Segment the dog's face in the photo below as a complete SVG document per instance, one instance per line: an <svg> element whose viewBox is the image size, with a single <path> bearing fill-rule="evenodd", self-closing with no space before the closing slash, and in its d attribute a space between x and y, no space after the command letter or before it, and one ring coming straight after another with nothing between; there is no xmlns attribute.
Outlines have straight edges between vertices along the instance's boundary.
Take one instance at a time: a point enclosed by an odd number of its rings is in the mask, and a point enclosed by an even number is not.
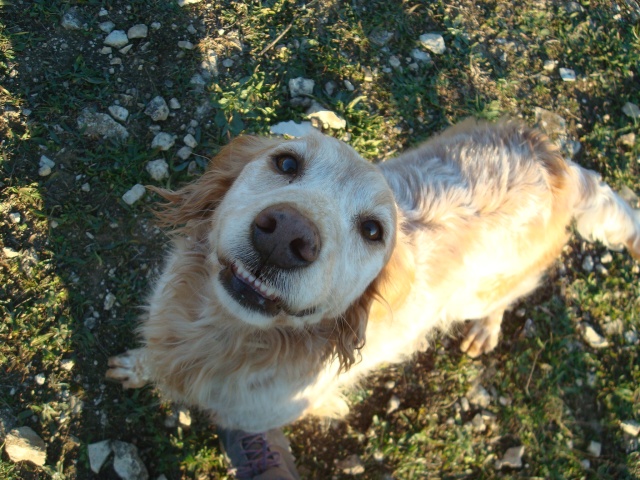
<svg viewBox="0 0 640 480"><path fill-rule="evenodd" d="M273 325L303 326L313 324L324 318L339 318L358 299L381 271L391 255L396 235L396 209L392 193L378 169L364 160L352 148L334 139L317 134L296 140L276 142L272 140L252 139L253 145L232 144L213 162L236 158L246 163L222 197L211 219L209 235L210 259L217 270L212 276L213 288L218 300L233 316L255 326L266 328Z"/></svg>

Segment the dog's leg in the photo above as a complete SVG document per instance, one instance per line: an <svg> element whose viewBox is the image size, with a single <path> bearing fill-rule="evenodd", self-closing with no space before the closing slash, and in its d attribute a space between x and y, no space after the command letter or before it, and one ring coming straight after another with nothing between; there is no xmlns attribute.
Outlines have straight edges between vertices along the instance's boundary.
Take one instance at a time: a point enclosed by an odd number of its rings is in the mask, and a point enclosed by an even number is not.
<svg viewBox="0 0 640 480"><path fill-rule="evenodd" d="M625 246L633 257L640 260L640 212L631 207L606 184L602 182L600 176L575 164L571 164L571 171L573 180L578 183L578 196L574 209L574 215L576 219L576 227L580 235L587 240L591 241L598 240L614 250L620 250Z"/></svg>
<svg viewBox="0 0 640 480"><path fill-rule="evenodd" d="M504 309L498 309L485 318L471 322L468 328L460 347L462 351L467 353L470 357L474 358L484 353L490 352L497 346L504 312Z"/></svg>
<svg viewBox="0 0 640 480"><path fill-rule="evenodd" d="M141 348L127 351L120 355L109 358L108 362L109 368L104 376L108 379L113 380L121 383L124 388L141 388L151 381L150 380L146 364L145 351Z"/></svg>

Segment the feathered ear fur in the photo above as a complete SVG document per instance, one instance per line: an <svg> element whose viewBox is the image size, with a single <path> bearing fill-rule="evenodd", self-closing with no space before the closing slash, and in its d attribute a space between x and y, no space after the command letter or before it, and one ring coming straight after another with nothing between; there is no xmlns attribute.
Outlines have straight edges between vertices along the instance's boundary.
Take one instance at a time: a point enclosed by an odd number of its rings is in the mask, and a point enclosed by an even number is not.
<svg viewBox="0 0 640 480"><path fill-rule="evenodd" d="M226 193L247 164L267 150L281 143L281 141L267 138L250 136L243 136L235 139L221 150L219 154L212 159L205 173L195 181L176 191L153 187L148 187L168 201L158 209L155 213L161 226L180 231L192 231L209 218Z"/></svg>
<svg viewBox="0 0 640 480"><path fill-rule="evenodd" d="M402 305L411 290L415 277L415 264L411 250L402 231L398 231L396 242L390 258L386 265L361 296L352 304L338 323L335 347L337 356L340 363L340 372L347 372L355 362L360 349L364 346L366 338L366 329L369 322L374 322L381 317L390 315Z"/></svg>

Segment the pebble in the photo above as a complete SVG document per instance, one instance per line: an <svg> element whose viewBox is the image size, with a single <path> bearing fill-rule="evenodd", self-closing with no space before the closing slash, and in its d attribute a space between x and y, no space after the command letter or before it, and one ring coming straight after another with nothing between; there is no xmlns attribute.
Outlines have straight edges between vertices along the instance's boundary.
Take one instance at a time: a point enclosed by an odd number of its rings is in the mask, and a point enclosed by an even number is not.
<svg viewBox="0 0 640 480"><path fill-rule="evenodd" d="M201 74L197 73L192 76L190 80L190 84L196 86L194 87L198 87L202 88L206 86L207 82L204 77Z"/></svg>
<svg viewBox="0 0 640 480"><path fill-rule="evenodd" d="M124 122L128 118L129 114L129 111L125 108L121 106L117 105L113 105L109 107L108 108L109 112L114 119Z"/></svg>
<svg viewBox="0 0 640 480"><path fill-rule="evenodd" d="M113 468L122 480L147 480L149 477L148 471L139 456L137 449L134 445L120 441L112 441L112 447L114 454Z"/></svg>
<svg viewBox="0 0 640 480"><path fill-rule="evenodd" d="M156 134L152 142L151 147L160 149L162 151L166 151L170 149L175 144L176 136L165 132L160 132Z"/></svg>
<svg viewBox="0 0 640 480"><path fill-rule="evenodd" d="M612 262L613 260L612 254L609 252L605 252L600 258L600 262L603 264L607 264Z"/></svg>
<svg viewBox="0 0 640 480"><path fill-rule="evenodd" d="M399 407L401 403L400 399L395 395L392 395L388 402L387 409L386 413L389 414L397 410L398 410Z"/></svg>
<svg viewBox="0 0 640 480"><path fill-rule="evenodd" d="M311 96L315 85L315 81L311 79L307 79L302 77L298 77L293 79L290 79L288 85L290 94L292 98L304 96Z"/></svg>
<svg viewBox="0 0 640 480"><path fill-rule="evenodd" d="M105 8L101 8L99 11L98 15L99 17L108 16L109 13L108 12Z"/></svg>
<svg viewBox="0 0 640 480"><path fill-rule="evenodd" d="M389 57L389 65L395 69L397 69L401 67L401 61L397 56L393 55Z"/></svg>
<svg viewBox="0 0 640 480"><path fill-rule="evenodd" d="M46 376L42 373L40 373L35 376L35 380L36 384L41 386L45 384L46 380Z"/></svg>
<svg viewBox="0 0 640 480"><path fill-rule="evenodd" d="M109 292L105 297L103 305L104 310L108 311L112 309L115 304L116 300L116 296L113 293Z"/></svg>
<svg viewBox="0 0 640 480"><path fill-rule="evenodd" d="M79 30L83 28L83 23L77 8L73 7L63 14L61 21L61 25L64 29L69 30Z"/></svg>
<svg viewBox="0 0 640 480"><path fill-rule="evenodd" d="M596 332L594 328L590 325L584 322L581 329L583 338L587 343L590 347L598 349L599 348L605 348L609 346L609 344L605 338Z"/></svg>
<svg viewBox="0 0 640 480"><path fill-rule="evenodd" d="M148 27L144 24L137 24L129 28L127 32L127 36L129 39L133 39L146 38L148 33Z"/></svg>
<svg viewBox="0 0 640 480"><path fill-rule="evenodd" d="M335 90L337 87L336 83L333 81L328 81L327 83L326 81L324 88L325 92L328 96L332 96L335 91Z"/></svg>
<svg viewBox="0 0 640 480"><path fill-rule="evenodd" d="M34 430L29 427L25 426L10 431L7 435L4 442L4 449L6 454L12 462L28 461L38 466L43 466L46 461L46 444L37 434Z"/></svg>
<svg viewBox="0 0 640 480"><path fill-rule="evenodd" d="M188 134L183 138L184 144L191 148L193 148L192 149L196 147L198 143L197 142L194 136L190 134Z"/></svg>
<svg viewBox="0 0 640 480"><path fill-rule="evenodd" d="M432 59L431 58L431 57L428 53L416 48L411 51L411 57L418 62L426 63L430 63Z"/></svg>
<svg viewBox="0 0 640 480"><path fill-rule="evenodd" d="M146 166L146 170L153 179L157 181L161 181L169 176L169 170L167 162L163 159L157 159L148 162Z"/></svg>
<svg viewBox="0 0 640 480"><path fill-rule="evenodd" d="M522 468L522 456L524 455L525 447L523 446L516 446L508 449L501 460L496 461L495 466L496 469L499 470L505 467L516 468Z"/></svg>
<svg viewBox="0 0 640 480"><path fill-rule="evenodd" d="M588 448L589 453L595 457L599 457L601 455L602 447L601 442L591 441Z"/></svg>
<svg viewBox="0 0 640 480"><path fill-rule="evenodd" d="M84 109L81 113L77 120L78 128L84 131L84 135L105 138L111 138L122 141L128 138L129 134L125 127L116 122L113 118L106 114L92 112L90 109Z"/></svg>
<svg viewBox="0 0 640 480"><path fill-rule="evenodd" d="M169 100L169 107L174 110L177 110L181 108L181 105L179 101L174 97Z"/></svg>
<svg viewBox="0 0 640 480"><path fill-rule="evenodd" d="M274 135L286 135L292 137L302 137L312 132L313 128L311 122L305 121L298 123L291 120L286 122L281 122L270 127L270 133Z"/></svg>
<svg viewBox="0 0 640 480"><path fill-rule="evenodd" d="M21 221L21 217L20 213L16 212L13 212L9 213L9 219L12 223L17 224L19 224Z"/></svg>
<svg viewBox="0 0 640 480"><path fill-rule="evenodd" d="M179 41L178 42L178 47L185 50L193 50L195 47L193 43L189 41L183 40Z"/></svg>
<svg viewBox="0 0 640 480"><path fill-rule="evenodd" d="M546 60L543 65L543 69L548 72L552 72L557 68L558 62L559 61L553 60Z"/></svg>
<svg viewBox="0 0 640 480"><path fill-rule="evenodd" d="M466 395L467 399L471 404L476 405L480 407L485 408L489 406L491 402L491 396L483 386L479 384L476 384L469 389Z"/></svg>
<svg viewBox="0 0 640 480"><path fill-rule="evenodd" d="M446 47L444 39L442 35L433 33L424 33L426 34L420 35L419 40L422 46L427 49L436 54L442 54L446 51Z"/></svg>
<svg viewBox="0 0 640 480"><path fill-rule="evenodd" d="M348 80L346 79L342 81L345 87L348 91L352 92L355 90L355 86Z"/></svg>
<svg viewBox="0 0 640 480"><path fill-rule="evenodd" d="M176 152L176 156L183 160L187 160L191 155L192 154L192 150L191 148L187 146L183 146Z"/></svg>
<svg viewBox="0 0 640 480"><path fill-rule="evenodd" d="M351 454L346 458L336 463L336 467L346 474L349 475L359 475L365 472L365 468L359 456L355 454Z"/></svg>
<svg viewBox="0 0 640 480"><path fill-rule="evenodd" d="M574 70L566 68L559 68L559 73L563 81L570 82L572 82L576 80L576 75L574 71Z"/></svg>
<svg viewBox="0 0 640 480"><path fill-rule="evenodd" d="M222 61L222 64L225 68L229 68L233 66L234 65L234 61L231 59L226 59Z"/></svg>
<svg viewBox="0 0 640 480"><path fill-rule="evenodd" d="M155 22L151 23L151 28L154 30L159 30L161 27L161 23L159 22Z"/></svg>
<svg viewBox="0 0 640 480"><path fill-rule="evenodd" d="M313 102L306 113L310 119L315 119L322 124L322 127L334 129L342 129L346 128L346 121L332 111L328 110L317 102Z"/></svg>
<svg viewBox="0 0 640 480"><path fill-rule="evenodd" d="M188 409L183 406L179 408L177 417L178 419L178 423L183 427L188 427L191 425L192 421L190 413Z"/></svg>
<svg viewBox="0 0 640 480"><path fill-rule="evenodd" d="M133 45L131 44L129 44L119 50L119 53L126 55L133 47Z"/></svg>
<svg viewBox="0 0 640 480"><path fill-rule="evenodd" d="M146 191L144 186L140 184L136 184L122 196L122 200L129 205L132 205L139 200L144 196ZM105 310L109 310L106 307ZM106 305L106 299L105 302Z"/></svg>
<svg viewBox="0 0 640 480"><path fill-rule="evenodd" d="M621 144L627 147L631 148L635 145L636 141L636 137L635 133L631 132L630 133L623 135L622 134L619 138L620 145Z"/></svg>
<svg viewBox="0 0 640 480"><path fill-rule="evenodd" d="M633 330L629 330L625 332L624 333L623 337L624 336L626 343L630 345L634 345L638 343L638 337L637 333Z"/></svg>
<svg viewBox="0 0 640 480"><path fill-rule="evenodd" d="M628 102L623 106L622 110L624 114L631 118L635 120L640 119L640 107L632 102Z"/></svg>
<svg viewBox="0 0 640 480"><path fill-rule="evenodd" d="M108 34L104 41L104 44L115 48L119 48L123 47L128 44L129 40L126 33L122 30L114 30Z"/></svg>
<svg viewBox="0 0 640 480"><path fill-rule="evenodd" d="M156 96L148 103L144 111L144 113L150 117L154 121L163 121L167 119L169 115L170 111L169 107L164 99L160 96Z"/></svg>
<svg viewBox="0 0 640 480"><path fill-rule="evenodd" d="M461 397L460 402L461 408L463 412L469 412L470 410L470 403L469 401L465 396Z"/></svg>
<svg viewBox="0 0 640 480"><path fill-rule="evenodd" d="M562 117L553 112L539 107L535 107L534 110L536 121L536 126L542 130L543 132L552 137L560 135L566 135L567 131L566 120Z"/></svg>
<svg viewBox="0 0 640 480"><path fill-rule="evenodd" d="M594 267L594 263L593 259L590 255L586 255L582 263L582 269L587 272L591 272L592 271Z"/></svg>
<svg viewBox="0 0 640 480"><path fill-rule="evenodd" d="M115 27L115 23L111 21L104 21L106 22L101 22L98 26L99 29L106 34L110 34L114 29Z"/></svg>
<svg viewBox="0 0 640 480"><path fill-rule="evenodd" d="M75 364L74 360L70 359L63 359L60 364L60 365L63 370L70 371L74 368Z"/></svg>
<svg viewBox="0 0 640 480"><path fill-rule="evenodd" d="M629 420L627 421L622 421L620 425L624 433L636 437L640 434L640 423L637 422L633 420Z"/></svg>
<svg viewBox="0 0 640 480"><path fill-rule="evenodd" d="M55 166L55 162L44 155L41 155L39 163L39 169L38 174L43 177L50 175L54 166Z"/></svg>
<svg viewBox="0 0 640 480"><path fill-rule="evenodd" d="M219 75L218 62L218 56L213 50L209 50L206 55L201 62L200 67L202 71L202 75L208 78L216 77Z"/></svg>
<svg viewBox="0 0 640 480"><path fill-rule="evenodd" d="M100 53L104 55L108 55L112 53L112 48L110 47L104 46L100 51Z"/></svg>
<svg viewBox="0 0 640 480"><path fill-rule="evenodd" d="M105 440L90 444L87 447L87 452L89 459L90 467L93 472L97 474L99 473L102 467L112 451L111 444L111 440Z"/></svg>
<svg viewBox="0 0 640 480"><path fill-rule="evenodd" d="M364 81L367 82L372 82L373 80L374 79L372 70L368 67L363 67Z"/></svg>
<svg viewBox="0 0 640 480"><path fill-rule="evenodd" d="M195 4L200 2L203 0L178 0L178 5L182 7L183 6L191 4Z"/></svg>
<svg viewBox="0 0 640 480"><path fill-rule="evenodd" d="M369 40L376 45L381 47L385 45L388 41L392 39L394 35L393 32L382 30L376 30L369 35Z"/></svg>

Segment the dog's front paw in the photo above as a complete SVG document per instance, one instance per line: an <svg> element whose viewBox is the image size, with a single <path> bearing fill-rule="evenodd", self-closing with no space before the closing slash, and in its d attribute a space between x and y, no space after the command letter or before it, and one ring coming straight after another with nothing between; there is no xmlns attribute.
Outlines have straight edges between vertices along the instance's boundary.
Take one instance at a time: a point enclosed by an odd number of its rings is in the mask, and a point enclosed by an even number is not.
<svg viewBox="0 0 640 480"><path fill-rule="evenodd" d="M118 382L122 384L124 388L140 388L149 383L149 377L146 365L145 355L143 349L132 349L120 355L109 358L108 362L109 368L105 374L105 378Z"/></svg>
<svg viewBox="0 0 640 480"><path fill-rule="evenodd" d="M475 358L484 353L490 352L497 346L501 327L502 315L501 311L500 314L492 315L482 320L472 321L468 327L463 340L460 346L461 350L471 357Z"/></svg>

